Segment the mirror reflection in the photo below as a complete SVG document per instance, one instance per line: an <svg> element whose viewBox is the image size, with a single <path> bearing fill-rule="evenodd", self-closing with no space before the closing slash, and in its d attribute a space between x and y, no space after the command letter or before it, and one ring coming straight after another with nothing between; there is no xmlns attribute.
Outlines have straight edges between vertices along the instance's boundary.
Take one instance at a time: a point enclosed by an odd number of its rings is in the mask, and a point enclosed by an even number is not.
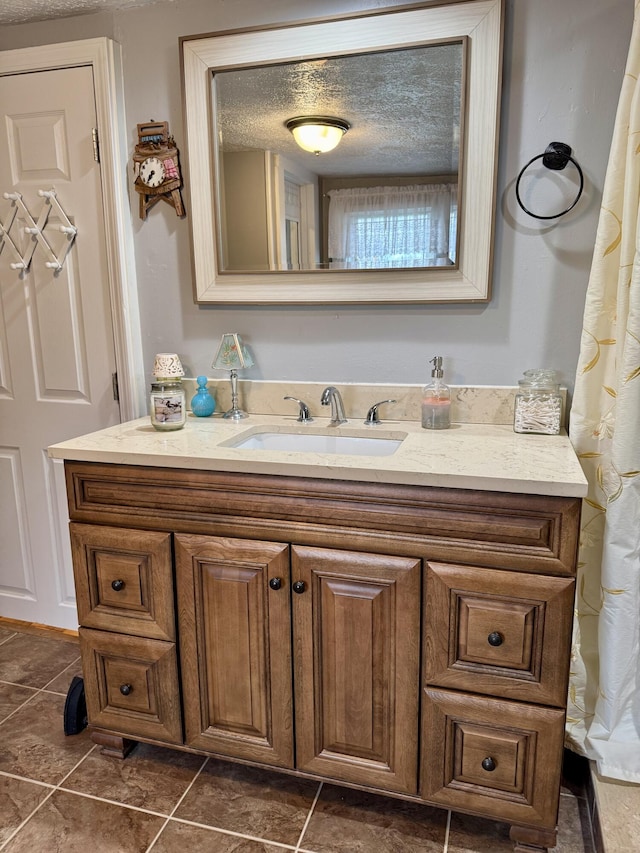
<svg viewBox="0 0 640 853"><path fill-rule="evenodd" d="M426 268L457 265L459 187L461 182L460 147L466 38L445 43L213 72L214 131L216 142L216 202L218 271L247 272ZM306 132L311 117L323 124L323 141L300 147L291 130L295 126ZM316 153L335 132L335 147Z"/></svg>

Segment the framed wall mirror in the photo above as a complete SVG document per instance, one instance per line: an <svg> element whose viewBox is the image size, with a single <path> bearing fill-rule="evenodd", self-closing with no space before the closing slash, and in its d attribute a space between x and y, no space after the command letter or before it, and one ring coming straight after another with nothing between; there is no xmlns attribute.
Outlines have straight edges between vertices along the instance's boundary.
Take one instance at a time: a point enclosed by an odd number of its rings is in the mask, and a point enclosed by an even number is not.
<svg viewBox="0 0 640 853"><path fill-rule="evenodd" d="M446 4L429 3L383 12L182 39L187 166L196 301L203 303L341 303L482 302L490 296L504 0L470 0ZM320 132L320 138L309 141L309 132Z"/></svg>

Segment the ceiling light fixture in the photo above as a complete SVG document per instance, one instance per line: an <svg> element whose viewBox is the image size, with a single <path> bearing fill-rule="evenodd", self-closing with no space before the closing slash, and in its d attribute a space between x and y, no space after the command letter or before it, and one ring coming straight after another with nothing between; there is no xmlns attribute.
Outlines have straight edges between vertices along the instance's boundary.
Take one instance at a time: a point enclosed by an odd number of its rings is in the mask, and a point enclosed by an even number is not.
<svg viewBox="0 0 640 853"><path fill-rule="evenodd" d="M286 121L286 126L292 133L297 144L304 150L318 155L333 150L338 144L351 125L339 118L316 115L295 117Z"/></svg>

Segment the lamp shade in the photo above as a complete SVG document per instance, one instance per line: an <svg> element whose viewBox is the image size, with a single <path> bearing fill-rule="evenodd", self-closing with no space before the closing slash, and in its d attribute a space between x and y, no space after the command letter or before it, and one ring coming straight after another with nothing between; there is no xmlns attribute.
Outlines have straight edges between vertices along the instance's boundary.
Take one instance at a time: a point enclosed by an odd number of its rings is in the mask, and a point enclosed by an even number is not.
<svg viewBox="0 0 640 853"><path fill-rule="evenodd" d="M349 124L342 119L326 116L299 116L286 121L286 126L292 133L296 142L302 149L318 155L333 150L339 143L349 128Z"/></svg>
<svg viewBox="0 0 640 853"><path fill-rule="evenodd" d="M157 353L154 360L153 375L157 378L179 378L184 376L184 371L179 358L177 354L173 353Z"/></svg>
<svg viewBox="0 0 640 853"><path fill-rule="evenodd" d="M226 333L222 335L220 344L212 365L214 369L234 370L248 368L253 366L254 362L249 352L241 340L240 336L236 333Z"/></svg>

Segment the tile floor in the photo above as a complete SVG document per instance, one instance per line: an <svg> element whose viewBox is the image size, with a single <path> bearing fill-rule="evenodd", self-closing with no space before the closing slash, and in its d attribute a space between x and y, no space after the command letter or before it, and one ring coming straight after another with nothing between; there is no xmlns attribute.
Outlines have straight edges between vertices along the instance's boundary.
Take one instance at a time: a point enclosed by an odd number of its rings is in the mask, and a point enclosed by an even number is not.
<svg viewBox="0 0 640 853"><path fill-rule="evenodd" d="M102 756L84 732L67 738L63 732L63 709L69 682L79 671L78 645L72 638L0 625L0 851L11 853L146 853L276 853L288 850L309 853L511 853L507 825L445 811L170 750L139 744L125 761ZM566 782L561 798L558 853L593 853L586 800L580 783Z"/></svg>

